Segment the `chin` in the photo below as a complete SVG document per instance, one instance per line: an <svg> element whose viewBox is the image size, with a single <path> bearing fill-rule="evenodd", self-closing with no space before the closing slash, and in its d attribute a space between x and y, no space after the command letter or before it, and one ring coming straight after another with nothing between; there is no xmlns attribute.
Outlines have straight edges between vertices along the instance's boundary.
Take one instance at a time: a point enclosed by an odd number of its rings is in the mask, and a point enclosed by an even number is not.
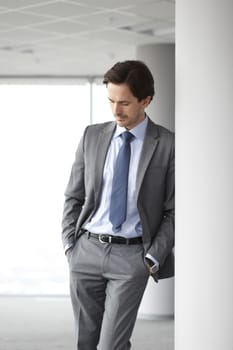
<svg viewBox="0 0 233 350"><path fill-rule="evenodd" d="M116 120L116 122L119 126L124 127L126 127L127 123L123 120Z"/></svg>

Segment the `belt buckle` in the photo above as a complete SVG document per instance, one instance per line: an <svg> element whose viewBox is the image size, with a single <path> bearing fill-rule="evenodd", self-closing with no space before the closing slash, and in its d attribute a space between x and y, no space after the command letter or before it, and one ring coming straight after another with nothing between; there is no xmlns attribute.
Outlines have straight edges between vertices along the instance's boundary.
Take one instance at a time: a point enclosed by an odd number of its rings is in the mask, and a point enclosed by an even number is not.
<svg viewBox="0 0 233 350"><path fill-rule="evenodd" d="M113 237L109 236L103 234L99 234L99 242L103 243L101 244L107 243L111 243L112 239L112 238ZM103 237L106 238L108 238L108 241L103 241Z"/></svg>

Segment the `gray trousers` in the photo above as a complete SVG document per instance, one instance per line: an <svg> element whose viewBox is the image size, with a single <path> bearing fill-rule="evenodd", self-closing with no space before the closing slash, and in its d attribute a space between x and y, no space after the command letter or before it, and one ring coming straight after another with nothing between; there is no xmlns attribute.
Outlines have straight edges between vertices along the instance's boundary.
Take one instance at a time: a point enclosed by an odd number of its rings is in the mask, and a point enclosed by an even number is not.
<svg viewBox="0 0 233 350"><path fill-rule="evenodd" d="M148 270L144 262L144 252L142 244L129 245L101 243L96 238L90 237L84 233L78 240L68 258L70 270L70 290L75 322L76 342L78 350L127 350L131 348L130 339L136 319L139 306L148 280L149 274Z"/></svg>

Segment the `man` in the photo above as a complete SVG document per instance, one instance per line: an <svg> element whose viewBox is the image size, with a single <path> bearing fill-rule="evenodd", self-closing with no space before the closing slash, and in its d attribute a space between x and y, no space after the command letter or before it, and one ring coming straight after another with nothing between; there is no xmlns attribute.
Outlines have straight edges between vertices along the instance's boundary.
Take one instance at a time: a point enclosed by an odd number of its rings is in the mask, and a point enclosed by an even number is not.
<svg viewBox="0 0 233 350"><path fill-rule="evenodd" d="M66 198L64 207L63 226L63 244L69 261L71 297L76 326L77 350L103 350L125 350L131 347L130 340L139 306L150 274L157 281L161 278L171 277L173 273L172 249L174 242L174 135L166 129L153 123L144 112L154 96L154 82L153 77L147 66L143 62L131 60L115 64L104 76L108 97L115 121L87 127L78 148L65 194Z"/></svg>

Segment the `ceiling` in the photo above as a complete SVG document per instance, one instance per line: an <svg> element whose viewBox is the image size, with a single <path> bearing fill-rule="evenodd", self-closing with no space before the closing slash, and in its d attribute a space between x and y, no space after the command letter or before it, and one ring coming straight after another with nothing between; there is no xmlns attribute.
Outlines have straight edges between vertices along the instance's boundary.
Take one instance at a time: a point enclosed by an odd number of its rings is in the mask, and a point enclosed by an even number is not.
<svg viewBox="0 0 233 350"><path fill-rule="evenodd" d="M175 43L175 0L65 0L61 1L35 0L0 0L0 76L69 76L77 75L82 76L101 75L116 61L135 58L136 46L155 43Z"/></svg>

